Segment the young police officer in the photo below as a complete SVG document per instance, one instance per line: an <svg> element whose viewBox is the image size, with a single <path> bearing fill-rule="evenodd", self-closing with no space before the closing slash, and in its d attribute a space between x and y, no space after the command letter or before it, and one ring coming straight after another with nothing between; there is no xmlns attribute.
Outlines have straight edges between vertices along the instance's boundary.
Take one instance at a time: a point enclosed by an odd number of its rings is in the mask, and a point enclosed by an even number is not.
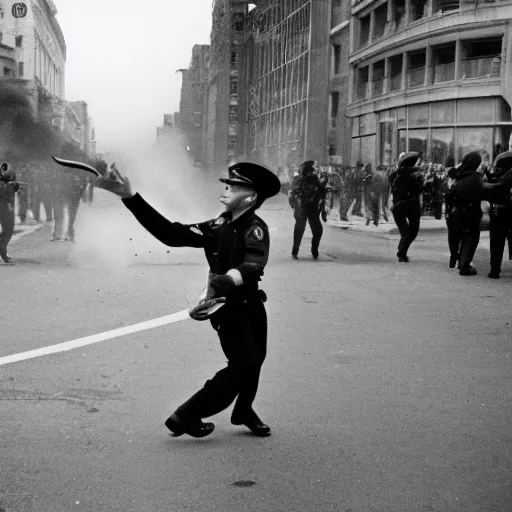
<svg viewBox="0 0 512 512"><path fill-rule="evenodd" d="M220 199L226 209L219 217L199 224L187 225L168 221L155 210L138 194L133 193L128 179L120 175L117 181L100 178L95 185L120 196L124 203L147 230L160 241L169 246L203 248L210 267L208 299L226 298L225 304L210 317L211 324L218 334L222 348L228 360L228 366L220 371L167 419L166 426L176 435L188 434L194 437L203 437L213 433L214 423L202 423L202 418L210 417L224 410L237 398L230 422L235 425L246 425L256 436L270 436L270 428L262 422L252 408L258 386L260 371L266 354L267 334L267 318L263 302L267 299L257 287L268 259L269 247L269 235L267 224L254 213L266 199L275 195L280 191L280 182L274 174L265 168L251 163L238 163L229 167L229 178L219 180L226 184ZM207 319L199 313L190 316L196 319Z"/></svg>

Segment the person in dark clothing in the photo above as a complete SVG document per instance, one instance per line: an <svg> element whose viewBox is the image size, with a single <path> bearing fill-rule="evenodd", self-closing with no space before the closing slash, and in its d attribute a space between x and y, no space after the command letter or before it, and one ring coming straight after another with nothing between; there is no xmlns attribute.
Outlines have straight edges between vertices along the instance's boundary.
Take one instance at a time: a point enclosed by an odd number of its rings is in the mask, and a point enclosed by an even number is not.
<svg viewBox="0 0 512 512"><path fill-rule="evenodd" d="M325 184L322 183L315 172L315 162L310 160L303 163L300 169L299 174L294 181L290 193L291 205L293 205L295 222L293 239L292 258L297 259L300 246L306 227L306 223L308 223L312 232L312 239L311 252L315 260L319 257L319 246L323 232L322 224L320 219L320 215L322 211L322 204L326 197L327 190Z"/></svg>
<svg viewBox="0 0 512 512"><path fill-rule="evenodd" d="M451 180L455 180L449 189L446 196L447 211L448 241L450 252L449 268L454 268L457 262L460 275L467 276L477 275L477 271L471 264L474 255L480 239L480 222L482 217L481 204L483 197L483 190L481 176L476 172L481 162L481 154L475 151L467 154L458 167L450 170L448 176Z"/></svg>
<svg viewBox="0 0 512 512"><path fill-rule="evenodd" d="M505 185L489 192L488 199L490 203L489 215L490 219L490 271L488 275L489 278L498 279L500 276L504 250L506 241L512 229L512 198L510 186ZM495 160L492 173L485 173L489 182L483 185L488 188L490 184L496 184L503 183L506 173L512 169L512 151L508 151L499 155Z"/></svg>
<svg viewBox="0 0 512 512"><path fill-rule="evenodd" d="M391 210L396 224L399 230L401 237L398 246L397 258L399 262L410 262L407 253L410 246L419 233L421 213L420 195L422 191L422 178L418 168L415 165L421 154L417 152L409 152L402 155L399 160L397 169L390 173L389 180L392 197L392 205Z"/></svg>
<svg viewBox="0 0 512 512"><path fill-rule="evenodd" d="M210 268L207 299L225 300L225 304L209 318L220 339L221 346L228 360L227 367L220 371L195 394L178 408L166 421L166 426L176 435L188 434L194 437L204 437L214 430L214 423L205 423L201 421L226 409L236 398L231 420L234 425L246 425L256 436L270 436L270 428L264 424L254 411L252 405L257 392L261 368L266 355L267 337L267 319L264 304L266 296L257 286L263 275L269 252L269 231L267 225L254 211L267 199L280 192L280 180L266 168L250 163L238 163L229 167L229 178L220 180L227 185L220 199L226 210L219 217L199 224L189 225L168 221L155 210L139 195L132 192L129 181L118 173L117 179L98 178L96 186L115 193L121 197L125 205L148 231L160 241L169 246L203 248ZM192 318L206 320L196 312Z"/></svg>
<svg viewBox="0 0 512 512"><path fill-rule="evenodd" d="M6 264L14 264L7 252L7 247L11 239L14 232L15 222L15 194L20 188L16 180L16 176L7 163L0 164L0 225L1 229L0 236L0 257Z"/></svg>

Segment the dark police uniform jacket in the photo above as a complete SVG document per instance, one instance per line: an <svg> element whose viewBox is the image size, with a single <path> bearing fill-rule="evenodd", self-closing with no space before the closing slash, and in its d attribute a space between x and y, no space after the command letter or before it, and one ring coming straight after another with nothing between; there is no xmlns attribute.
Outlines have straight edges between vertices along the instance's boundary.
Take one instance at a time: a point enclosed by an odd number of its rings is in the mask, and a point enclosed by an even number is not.
<svg viewBox="0 0 512 512"><path fill-rule="evenodd" d="M264 273L264 268L268 260L269 250L269 234L267 224L251 210L230 223L230 213L223 213L218 217L201 223L188 225L169 221L145 201L138 193L131 198L126 198L122 200L125 205L134 215L142 226L163 244L173 247L188 247L203 248L212 273L221 275L225 274L231 269L237 269L243 277L243 285L236 287L228 297L228 302L246 299L257 294L259 282Z"/></svg>

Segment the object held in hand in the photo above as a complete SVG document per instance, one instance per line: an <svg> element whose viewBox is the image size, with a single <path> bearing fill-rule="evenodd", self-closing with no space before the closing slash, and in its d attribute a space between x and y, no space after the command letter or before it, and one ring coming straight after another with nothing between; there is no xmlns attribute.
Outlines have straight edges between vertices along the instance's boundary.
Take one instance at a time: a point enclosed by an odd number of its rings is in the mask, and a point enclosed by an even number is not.
<svg viewBox="0 0 512 512"><path fill-rule="evenodd" d="M226 303L226 297L216 297L216 292L214 288L211 284L212 274L209 274L207 283L201 295L197 304L189 309L189 315L192 319L200 321L207 320Z"/></svg>
<svg viewBox="0 0 512 512"><path fill-rule="evenodd" d="M97 177L100 177L101 175L98 170L91 166L82 162L67 160L59 158L53 156L54 161L59 164L63 166L87 171L93 174Z"/></svg>

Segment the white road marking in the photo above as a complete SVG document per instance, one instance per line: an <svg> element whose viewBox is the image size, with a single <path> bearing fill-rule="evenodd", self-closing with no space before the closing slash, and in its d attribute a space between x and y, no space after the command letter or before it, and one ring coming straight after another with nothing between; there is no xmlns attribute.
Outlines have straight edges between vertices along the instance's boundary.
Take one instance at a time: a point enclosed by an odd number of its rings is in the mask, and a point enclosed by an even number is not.
<svg viewBox="0 0 512 512"><path fill-rule="evenodd" d="M81 347L127 335L142 331L185 320L189 318L188 309L168 315L135 324L88 336L74 340L21 353L0 357L0 366L48 355L72 350Z"/></svg>

